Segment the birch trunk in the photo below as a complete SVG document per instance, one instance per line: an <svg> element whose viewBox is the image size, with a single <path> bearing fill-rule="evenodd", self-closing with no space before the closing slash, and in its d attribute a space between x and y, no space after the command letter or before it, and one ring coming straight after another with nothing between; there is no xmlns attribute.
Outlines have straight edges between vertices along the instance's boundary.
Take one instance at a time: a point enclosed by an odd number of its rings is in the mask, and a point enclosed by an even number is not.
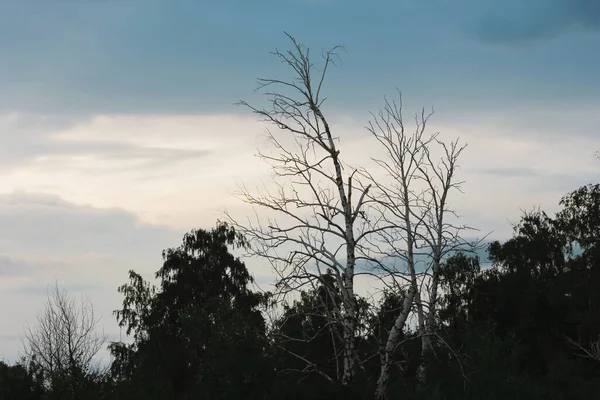
<svg viewBox="0 0 600 400"><path fill-rule="evenodd" d="M335 145L328 122L321 112L316 103L310 104L315 114L322 122L329 146L334 166L339 197L344 213L345 231L346 253L346 264L343 275L343 283L342 292L344 313L343 320L343 336L344 354L342 384L346 385L350 383L354 376L357 356L355 347L356 333L356 312L355 308L356 300L354 290L355 264L356 260L355 248L354 225L354 212L352 204L352 181L351 176L348 180L347 193L344 184L341 165L338 157L339 153Z"/></svg>
<svg viewBox="0 0 600 400"><path fill-rule="evenodd" d="M404 300L401 312L396 319L388 336L382 357L381 364L380 375L377 382L377 386L375 396L376 399L381 400L386 398L386 393L388 382L389 381L393 355L398 345L400 336L404 328L416 294L412 285L404 299Z"/></svg>
<svg viewBox="0 0 600 400"><path fill-rule="evenodd" d="M370 185L358 189L359 199L352 203L352 173L345 182L342 161L328 122L321 109L324 100L321 95L324 79L336 48L323 52L324 65L318 72L309 57L309 51L288 35L293 44L292 50L274 53L296 76L291 80L259 79L260 89L278 87L265 93L270 98L268 109L260 109L241 103L276 126L281 134L289 135L287 139L278 139L272 132L266 132L277 154L258 154L273 167L276 190L265 195L252 195L244 189L240 194L247 203L278 213L292 222L280 227L273 218L265 228L259 221L256 226L239 224L229 217L230 222L254 244L249 253L269 260L278 273L279 294L298 292L318 282L322 273L319 266L324 266L334 274L341 299L332 312L326 312L336 339L341 339L341 358L335 349L333 356L337 362L336 375L330 379L347 385L353 380L359 360L356 349L357 323L356 319L355 268L357 249L368 235L355 220L363 214L362 207ZM338 259L338 250L345 246L345 260ZM281 250L285 246L293 246L292 250Z"/></svg>
<svg viewBox="0 0 600 400"><path fill-rule="evenodd" d="M460 187L460 182L453 181L457 158L464 148L455 141L447 145L438 139L438 134L424 135L427 122L433 112L426 114L424 108L420 114L415 116L416 130L409 134L405 131L402 113L402 99L400 94L400 102L386 100L385 107L377 115L373 114L374 121L369 124L368 129L382 145L387 152L388 160L374 160L393 181L389 184L375 184L380 196L376 201L383 209L382 218L391 225L391 234L383 233L382 240L390 249L384 256L399 257L407 263L411 293L410 300L415 302L418 321L418 330L421 340L421 356L417 376L419 383L425 383L427 378L427 358L434 347L433 339L440 270L442 257L450 248L456 249L461 228L445 222L445 215L449 212L446 201L450 189ZM381 358L381 371L376 394L378 398L382 398L389 378L390 356L387 352L395 349L399 335L396 329L403 328L410 310L410 306L399 315L388 338L385 354ZM433 261L428 299L421 291L415 265L415 251L428 247ZM441 160L434 160L430 151L431 146L436 146L444 151ZM394 280L403 273L384 266L384 270L390 271ZM424 183L424 189L414 185L415 180ZM401 247L406 246L406 250L397 250Z"/></svg>
<svg viewBox="0 0 600 400"><path fill-rule="evenodd" d="M376 399L384 399L389 378L392 361L392 357L398 345L400 336L404 328L413 303L416 299L418 309L419 331L425 333L424 316L419 291L416 273L414 254L414 248L415 236L411 219L409 192L409 179L408 172L402 162L399 167L400 169L400 181L404 206L403 222L405 231L407 237L406 241L407 251L406 261L410 274L410 288L404 301L401 313L398 315L390 332L387 340L380 370L380 376L378 380L376 392Z"/></svg>
<svg viewBox="0 0 600 400"><path fill-rule="evenodd" d="M355 307L356 301L354 290L355 262L356 261L355 250L355 241L354 237L351 204L347 200L345 196L343 184L339 184L339 189L343 207L346 211L346 266L343 275L343 286L342 290L344 314L343 319L344 365L342 380L342 384L346 385L350 383L354 377L357 357L355 346L356 334L356 312ZM336 172L340 183L341 181L341 169L339 169L339 164L336 159Z"/></svg>

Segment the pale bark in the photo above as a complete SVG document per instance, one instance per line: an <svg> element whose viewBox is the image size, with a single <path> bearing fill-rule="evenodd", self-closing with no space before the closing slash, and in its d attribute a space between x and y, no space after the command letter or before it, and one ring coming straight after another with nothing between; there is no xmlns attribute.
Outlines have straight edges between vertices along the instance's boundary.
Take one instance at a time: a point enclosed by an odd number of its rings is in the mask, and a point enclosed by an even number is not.
<svg viewBox="0 0 600 400"><path fill-rule="evenodd" d="M401 312L395 320L387 338L381 360L380 374L377 383L375 397L377 399L384 399L388 383L390 376L390 372L392 364L392 358L399 344L399 339L404 328L412 306L416 292L411 285L403 301L403 304Z"/></svg>
<svg viewBox="0 0 600 400"><path fill-rule="evenodd" d="M458 234L466 228L447 222L447 215L456 215L447 208L447 194L452 189L459 189L460 183L453 180L456 159L464 148L453 141L449 147L439 140L437 134L425 135L427 121L431 114L422 113L416 119L416 131L405 133L400 105L386 101L386 106L367 128L387 152L387 159L375 161L392 180L387 185L376 180L366 170L358 174L371 184L363 185L353 182L356 169L347 175L328 121L323 114L321 92L327 69L335 54L333 50L324 53L324 65L315 82L312 78L315 70L308 52L290 37L294 48L290 51L273 53L296 74L292 80L260 79L261 88L278 87L275 91L266 93L270 100L271 109L260 109L241 102L285 134L281 140L269 131L268 136L277 154L269 155L259 152L259 156L273 167L275 191L253 196L245 187L240 192L243 199L253 206L271 211L289 220L282 225L275 221L240 224L228 214L229 221L249 239L251 255L262 257L269 261L278 275L277 291L282 297L319 283L325 267L335 278L339 292L339 307L327 311L332 336L340 337L343 344L341 374L331 378L345 384L351 382L360 363L355 346L357 335L355 280L357 259L365 259L375 267L372 273L387 285L386 278L392 278L394 287L406 291L402 310L393 323L382 348L380 376L377 387L377 396L384 396L395 352L412 308L416 306L423 355L434 348L433 342L440 269L449 252L465 247ZM385 256L400 259L406 263L405 271L386 264ZM428 269L419 272L416 257L426 254L431 261ZM434 163L430 147L440 147L446 151L440 163ZM430 290L424 293L421 281L429 276L431 282ZM353 201L352 190L358 191L358 201ZM425 379L426 367L423 363L420 375ZM332 299L338 296L327 288ZM293 139L291 144L285 142L289 137ZM418 182L425 188L417 190Z"/></svg>
<svg viewBox="0 0 600 400"><path fill-rule="evenodd" d="M283 297L288 293L318 284L323 267L333 271L341 296L339 309L328 311L328 318L332 319L331 329L340 329L339 335L343 343L342 372L338 379L344 384L350 383L354 377L358 358L355 347L356 337L356 296L354 287L356 256L356 246L368 234L359 226L358 219L361 215L369 186L359 188L353 181L353 172L346 179L339 151L329 123L322 110L321 90L328 67L333 61L335 48L324 53L324 67L317 72L309 56L309 50L304 48L289 35L294 48L284 53L277 51L273 54L292 70L295 76L292 80L259 79L262 88L274 86L280 88L267 94L270 99L271 109L261 109L242 103L274 125L285 135L280 139L268 131L268 137L278 155L269 155L259 152L259 156L272 166L278 191L255 196L243 187L239 195L250 205L271 211L291 221L283 226L273 219L266 226L259 220L255 223L240 224L228 214L229 221L246 236L251 244L250 255L263 257L269 261L278 275L279 294ZM353 200L353 189L359 190L357 199ZM345 248L344 257L338 255L341 247ZM318 80L312 81L316 71ZM285 144L292 137L292 144ZM332 299L336 294L330 292Z"/></svg>
<svg viewBox="0 0 600 400"><path fill-rule="evenodd" d="M461 182L455 180L458 158L467 145L459 146L458 141L452 141L449 145L436 139L436 143L443 151L441 159L436 163L428 150L425 154L426 162L420 166L421 176L428 189L431 207L427 211L428 217L423 236L424 241L431 250L431 269L429 295L429 304L425 327L426 339L422 348L422 363L419 378L422 384L426 383L427 377L427 371L425 363L433 347L431 340L435 331L440 271L445 257L451 252L458 251L471 252L478 246L477 242L466 243L460 235L471 227L455 225L448 221L448 216L457 216L448 205L448 196L453 189L460 191Z"/></svg>
<svg viewBox="0 0 600 400"><path fill-rule="evenodd" d="M449 146L440 141L437 134L426 135L425 131L429 117L434 113L425 114L424 109L416 119L416 129L409 133L404 130L401 99L399 103L386 101L386 107L378 113L368 128L388 153L385 160L375 159L377 163L392 180L392 184L381 183L375 184L376 193L370 195L379 206L379 211L387 226L386 230L379 233L379 242L387 243L389 250L381 252L383 256L400 258L405 261L406 272L380 266L392 276L403 279L410 288L412 295L406 298L415 303L422 351L418 379L423 384L427 378L426 361L428 354L434 347L432 340L434 336L436 304L438 297L439 274L445 256L450 252L469 248L459 234L468 227L454 225L446 219L448 215L455 216L454 212L448 208L447 199L451 189L460 189L461 182L455 182L454 175L457 159L465 146L458 146L457 142L451 142ZM393 330L389 334L386 350L395 349L394 342L398 340L399 335L395 329L403 329L412 306L408 306L396 319ZM377 391L378 398L382 398L389 377L390 357L383 357ZM430 267L422 273L417 271L415 253L430 258ZM435 147L443 149L442 159L436 163L430 151ZM423 291L418 277L429 280L430 286L427 292Z"/></svg>
<svg viewBox="0 0 600 400"><path fill-rule="evenodd" d="M590 341L587 345L583 345L580 341L576 341L566 336L567 341L575 348L580 351L577 354L579 357L591 359L600 363L600 334L596 341Z"/></svg>

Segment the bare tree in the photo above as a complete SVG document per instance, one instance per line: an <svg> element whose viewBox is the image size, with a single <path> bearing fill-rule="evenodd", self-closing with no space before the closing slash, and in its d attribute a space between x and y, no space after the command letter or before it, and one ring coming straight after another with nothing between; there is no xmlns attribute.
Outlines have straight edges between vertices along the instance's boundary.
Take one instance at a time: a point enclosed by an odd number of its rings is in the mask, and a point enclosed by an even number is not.
<svg viewBox="0 0 600 400"><path fill-rule="evenodd" d="M95 315L93 307L90 301L82 298L80 305L69 297L67 291L56 286L49 295L44 311L37 316L37 325L26 327L23 343L24 352L26 357L37 366L42 373L48 385L52 385L53 380L58 379L71 378L75 381L82 378L86 378L101 371L98 354L106 342L107 337L97 332L99 320Z"/></svg>
<svg viewBox="0 0 600 400"><path fill-rule="evenodd" d="M582 344L581 341L576 341L568 337L565 337L570 345L579 351L577 354L579 357L591 359L599 363L600 363L600 334L597 340L591 341L586 345Z"/></svg>
<svg viewBox="0 0 600 400"><path fill-rule="evenodd" d="M277 214L277 220L248 222L242 226L229 216L230 222L246 235L252 248L251 254L268 260L277 272L279 293L283 298L290 293L321 284L329 290L329 298L338 305L328 311L332 332L340 337L343 347L339 376L332 378L346 384L352 380L359 363L355 348L356 334L356 298L354 284L357 245L368 235L362 228L366 226L362 218L362 211L369 186L361 187L355 183L356 170L344 173L349 167L342 162L338 142L323 111L323 84L329 67L334 64L338 47L323 52L323 63L321 69L314 66L309 49L303 47L292 37L286 34L292 42L292 49L284 52L276 51L272 53L295 74L291 80L259 79L259 89L265 89L271 107L259 108L240 102L278 129L277 134L267 130L267 137L274 151L272 155L259 151L259 156L273 167L273 189L254 195L243 187L239 193L248 204ZM333 275L340 293L335 293L324 276L329 273Z"/></svg>
<svg viewBox="0 0 600 400"><path fill-rule="evenodd" d="M440 267L451 253L472 248L460 235L467 227L452 222L457 216L447 204L451 190L460 190L461 183L455 180L458 158L465 147L456 141L447 144L438 139L438 134L425 135L429 115L423 111L416 119L416 130L411 133L405 132L401 103L386 101L386 107L377 114L367 128L386 152L385 159L374 159L389 179L387 183L364 170L357 170L344 163L340 155L339 142L323 112L323 85L329 66L334 63L337 48L324 51L322 68L315 68L309 51L288 35L293 45L292 50L272 53L295 74L291 80L259 79L259 89L265 89L269 107L259 108L240 102L278 129L276 133L267 130L267 138L273 149L271 155L259 150L258 156L271 165L273 172L272 188L253 194L243 186L238 193L247 204L275 214L274 218L261 221L258 217L243 224L227 214L229 221L249 239L250 255L267 259L278 275L276 287L283 301L288 294L319 286L327 291L327 301L335 306L325 307L333 342L338 340L344 345L338 362L338 376L328 378L347 384L353 379L356 369L366 360L360 360L355 347L357 340L357 297L355 293L355 278L364 273L379 279L387 288L403 295L402 309L381 346L381 369L376 396L384 398L394 353L399 347L401 334L415 305L424 356L433 349ZM372 267L372 271L355 271L357 259ZM301 360L307 364L307 371L315 372L315 366L308 360ZM328 284L328 276L334 276L335 285ZM404 269L397 266L397 260L404 261ZM424 379L426 372L424 363L420 373ZM439 159L434 153L440 151Z"/></svg>
<svg viewBox="0 0 600 400"><path fill-rule="evenodd" d="M383 399L390 375L392 355L399 346L399 338L414 304L416 308L418 329L422 345L422 360L418 375L421 381L426 380L426 354L433 350L432 340L435 336L436 312L440 271L444 260L450 255L458 251L472 251L477 243L467 243L462 237L462 232L471 228L456 224L457 214L449 207L448 197L452 190L460 190L461 182L455 180L458 158L467 145L459 145L458 140L446 144L438 138L438 133L426 134L427 122L434 112L426 113L424 109L415 118L415 128L413 132L405 128L402 112L401 93L398 101L385 101L385 107L375 115L367 128L385 150L386 158L374 160L391 181L376 179L368 173L363 172L375 186L369 194L369 202L380 217L376 220L384 229L372 229L378 233L369 239L370 244L368 258L377 261L376 266L381 273L391 278L399 288L407 287L402 309L389 332L381 357L382 361L376 396ZM436 149L439 153L439 158L435 154Z"/></svg>

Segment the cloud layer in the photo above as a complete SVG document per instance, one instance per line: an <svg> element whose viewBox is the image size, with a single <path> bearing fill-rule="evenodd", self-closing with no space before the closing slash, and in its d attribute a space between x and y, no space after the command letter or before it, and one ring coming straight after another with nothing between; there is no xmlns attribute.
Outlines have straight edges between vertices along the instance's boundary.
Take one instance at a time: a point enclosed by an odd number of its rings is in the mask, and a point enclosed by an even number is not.
<svg viewBox="0 0 600 400"><path fill-rule="evenodd" d="M282 32L287 31L315 49L315 56L321 48L340 44L346 46L339 68L335 68L327 87L337 95L330 97L330 103L345 109L361 110L378 102L383 94L398 86L419 101L448 109L468 105L478 108L495 106L518 97L530 103L550 95L574 98L583 94L599 96L598 77L591 65L597 65L599 54L589 50L598 47L599 6L595 0L540 0L524 1L461 0L411 1L383 0L368 2L354 0L318 2L293 1L279 2L264 0L250 3L238 0L211 2L146 0L142 8L139 1L8 1L0 4L0 55L4 61L0 78L0 112L29 112L46 114L163 113L232 113L232 103L250 97L257 76L283 76L281 65L267 55L270 50L290 46ZM494 43L517 44L559 37L542 48L511 54L496 47L493 51L480 45ZM564 79L570 79L569 87L564 87Z"/></svg>
<svg viewBox="0 0 600 400"><path fill-rule="evenodd" d="M107 162L123 168L124 161L127 166L142 169L150 169L191 159L198 159L208 154L209 150L197 149L173 148L159 147L137 143L130 143L127 137L113 138L100 137L92 139L75 135L68 137L58 137L56 133L77 127L76 119L69 120L65 118L40 115L24 115L17 113L10 113L0 117L0 135L3 145L0 149L0 169L13 168L22 164L36 162L45 164L70 158L90 158Z"/></svg>
<svg viewBox="0 0 600 400"><path fill-rule="evenodd" d="M485 2L490 8L483 13L483 17L473 22L472 31L481 40L492 43L516 44L538 40L544 40L553 39L561 35L579 32L600 32L600 3L595 0L548 0L518 1L510 0L502 2Z"/></svg>

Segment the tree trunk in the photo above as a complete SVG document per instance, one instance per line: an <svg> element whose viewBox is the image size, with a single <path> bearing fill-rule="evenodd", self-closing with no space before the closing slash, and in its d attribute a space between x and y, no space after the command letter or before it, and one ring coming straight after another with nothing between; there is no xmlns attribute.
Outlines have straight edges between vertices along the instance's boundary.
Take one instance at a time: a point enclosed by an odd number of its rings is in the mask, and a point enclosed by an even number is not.
<svg viewBox="0 0 600 400"><path fill-rule="evenodd" d="M323 124L329 146L331 158L334 166L338 193L344 213L346 252L346 265L343 276L343 290L342 288L344 314L343 321L344 360L343 364L344 368L342 378L342 385L348 385L354 377L357 357L355 346L356 331L355 300L354 285L355 265L356 257L355 253L354 220L354 213L352 205L352 182L350 176L348 183L347 192L344 183L341 164L338 157L340 152L337 150L327 121L316 104L312 104L312 108Z"/></svg>
<svg viewBox="0 0 600 400"><path fill-rule="evenodd" d="M436 306L438 294L440 263L440 251L439 248L435 250L432 277L429 304L429 309L426 317L423 334L421 332L422 338L421 359L417 374L417 380L420 386L425 386L427 383L427 366L428 360L433 349L432 337L435 328L436 312Z"/></svg>
<svg viewBox="0 0 600 400"><path fill-rule="evenodd" d="M398 344L400 336L404 327L414 300L416 293L412 285L404 299L402 310L396 319L387 339L382 360L380 371L380 375L377 384L375 398L379 400L385 399L388 382L389 380L393 354Z"/></svg>
<svg viewBox="0 0 600 400"><path fill-rule="evenodd" d="M355 259L354 246L347 244L347 263L343 278L344 289L342 290L344 299L343 305L344 307L343 330L344 360L344 368L342 378L342 384L347 385L351 382L354 376L356 363L355 332L356 318L354 286L354 269ZM349 226L350 236L353 238L351 225Z"/></svg>
<svg viewBox="0 0 600 400"><path fill-rule="evenodd" d="M425 386L427 379L427 361L429 352L432 350L432 343L429 328L426 324L426 317L424 312L420 294L418 291L416 295L417 308L419 323L419 333L421 337L421 348L420 363L417 372L417 381L420 386ZM427 319L428 322L429 313Z"/></svg>

